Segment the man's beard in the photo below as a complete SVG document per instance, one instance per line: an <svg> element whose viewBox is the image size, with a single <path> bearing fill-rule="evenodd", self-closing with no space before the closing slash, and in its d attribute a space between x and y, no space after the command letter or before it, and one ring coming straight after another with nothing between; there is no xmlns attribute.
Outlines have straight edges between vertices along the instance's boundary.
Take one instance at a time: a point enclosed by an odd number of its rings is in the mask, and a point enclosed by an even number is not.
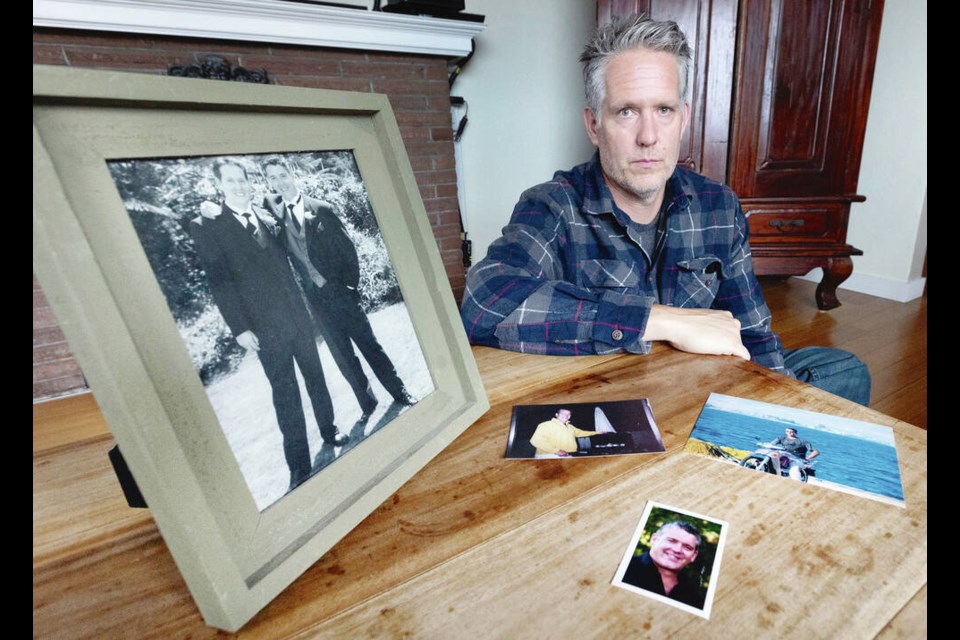
<svg viewBox="0 0 960 640"><path fill-rule="evenodd" d="M663 186L645 187L635 184L630 175L622 170L617 177L617 183L620 188L629 193L643 203L648 204L654 201L661 192Z"/></svg>
<svg viewBox="0 0 960 640"><path fill-rule="evenodd" d="M627 169L620 167L615 167L613 171L608 173L604 170L606 180L613 183L620 189L644 204L649 204L655 201L662 191L664 185L660 184L653 186L643 186L638 183L641 178L630 173ZM601 155L601 169L603 166L603 159Z"/></svg>
<svg viewBox="0 0 960 640"><path fill-rule="evenodd" d="M642 202L647 203L653 201L660 191L660 188L637 189L631 185L627 185L631 187L631 193Z"/></svg>

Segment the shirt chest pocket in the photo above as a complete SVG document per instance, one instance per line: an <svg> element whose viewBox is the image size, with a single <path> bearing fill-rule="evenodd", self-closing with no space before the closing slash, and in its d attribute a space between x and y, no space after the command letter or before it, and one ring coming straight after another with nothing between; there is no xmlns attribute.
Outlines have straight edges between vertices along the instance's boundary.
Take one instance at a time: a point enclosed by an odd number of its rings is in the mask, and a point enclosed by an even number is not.
<svg viewBox="0 0 960 640"><path fill-rule="evenodd" d="M674 297L674 305L680 307L703 308L709 308L715 299L718 291L721 279L728 276L720 259L714 256L704 256L677 262L677 282Z"/></svg>
<svg viewBox="0 0 960 640"><path fill-rule="evenodd" d="M601 288L607 290L619 290L623 293L636 291L640 285L640 275L637 266L631 262L616 260L594 259L582 262L579 269L585 285L590 289Z"/></svg>

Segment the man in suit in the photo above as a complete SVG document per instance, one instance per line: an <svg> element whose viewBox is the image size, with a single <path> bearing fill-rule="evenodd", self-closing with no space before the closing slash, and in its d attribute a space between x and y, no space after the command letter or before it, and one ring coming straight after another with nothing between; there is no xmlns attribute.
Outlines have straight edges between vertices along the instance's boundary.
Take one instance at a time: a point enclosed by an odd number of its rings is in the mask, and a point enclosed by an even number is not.
<svg viewBox="0 0 960 640"><path fill-rule="evenodd" d="M378 402L369 385L369 381L354 350L354 343L385 388L399 404L409 405L414 403L391 361L380 344L363 309L359 286L360 270L356 249L332 207L301 192L295 178L281 158L272 156L263 163L263 171L274 194L265 198L264 204L281 223L283 239L292 263L299 273L318 324L325 338L335 361L350 385L360 405L364 422L373 413Z"/></svg>
<svg viewBox="0 0 960 640"><path fill-rule="evenodd" d="M334 446L343 446L349 437L339 433L334 423L334 412L327 388L309 315L288 263L287 254L280 236L282 229L269 214L251 202L252 191L245 168L236 160L222 159L214 165L214 174L225 199L216 218L196 217L190 226L198 257L206 273L211 292L225 321L239 344L247 350L256 352L271 386L274 407L282 436L284 453L290 472L290 489L310 476L312 469L304 412L294 366L299 365L323 441Z"/></svg>

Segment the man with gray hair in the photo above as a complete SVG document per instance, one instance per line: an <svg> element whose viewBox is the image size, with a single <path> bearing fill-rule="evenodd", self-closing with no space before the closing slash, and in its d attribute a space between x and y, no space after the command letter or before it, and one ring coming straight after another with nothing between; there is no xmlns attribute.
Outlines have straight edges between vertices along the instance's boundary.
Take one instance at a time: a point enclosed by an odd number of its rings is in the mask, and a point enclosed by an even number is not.
<svg viewBox="0 0 960 640"><path fill-rule="evenodd" d="M748 359L865 405L869 402L870 378L865 365L846 351L816 347L784 351L779 337L772 331L770 314L752 267L747 221L736 195L726 186L678 165L682 137L689 123L688 77L692 51L675 21L655 21L640 15L618 19L600 28L581 54L587 103L582 113L588 137L598 149L591 161L555 175L552 181L525 190L503 234L469 272L460 314L471 343L524 352L561 355L650 352L652 342L661 341L683 351Z"/></svg>
<svg viewBox="0 0 960 640"><path fill-rule="evenodd" d="M641 555L633 557L624 573L622 581L633 586L667 597L700 609L704 606L706 593L699 581L684 573L685 569L695 561L699 553L702 537L694 526L684 521L676 520L664 524L651 536L651 548Z"/></svg>

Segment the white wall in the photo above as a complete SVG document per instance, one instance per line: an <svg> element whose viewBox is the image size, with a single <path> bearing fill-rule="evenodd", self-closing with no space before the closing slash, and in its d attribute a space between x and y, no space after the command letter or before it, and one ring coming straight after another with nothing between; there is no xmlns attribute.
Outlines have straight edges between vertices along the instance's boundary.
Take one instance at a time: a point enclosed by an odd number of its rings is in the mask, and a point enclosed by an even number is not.
<svg viewBox="0 0 960 640"><path fill-rule="evenodd" d="M477 51L451 90L469 102L468 123L460 144L462 189L461 200L466 229L473 242L474 262L484 257L488 244L499 235L523 189L550 178L553 172L587 160L593 149L585 135L580 114L583 102L578 53L595 26L595 3L590 0L466 0L466 11L485 15L486 28L476 39ZM870 107L858 191L868 199L852 207L847 241L865 254L854 258L854 273L841 287L902 301L919 296L924 288L920 272L926 248L927 147L926 142L926 0L886 0ZM819 281L820 269L807 277ZM455 119L463 112L455 109Z"/></svg>
<svg viewBox="0 0 960 640"><path fill-rule="evenodd" d="M847 241L864 252L864 256L854 257L854 273L841 287L902 301L918 297L924 288L920 273L927 245L926 226L927 157L927 0L885 0L884 10L858 190L866 198L866 202L852 205Z"/></svg>
<svg viewBox="0 0 960 640"><path fill-rule="evenodd" d="M596 24L595 3L589 0L466 0L465 11L485 16L485 29L475 38L476 52L452 87L451 94L467 100L467 124L459 145L461 184L460 198L464 225L473 244L474 263L485 257L488 244L499 236L523 190L551 178L554 172L589 160L593 150L582 124L583 91L578 55ZM453 109L454 126L464 110Z"/></svg>

